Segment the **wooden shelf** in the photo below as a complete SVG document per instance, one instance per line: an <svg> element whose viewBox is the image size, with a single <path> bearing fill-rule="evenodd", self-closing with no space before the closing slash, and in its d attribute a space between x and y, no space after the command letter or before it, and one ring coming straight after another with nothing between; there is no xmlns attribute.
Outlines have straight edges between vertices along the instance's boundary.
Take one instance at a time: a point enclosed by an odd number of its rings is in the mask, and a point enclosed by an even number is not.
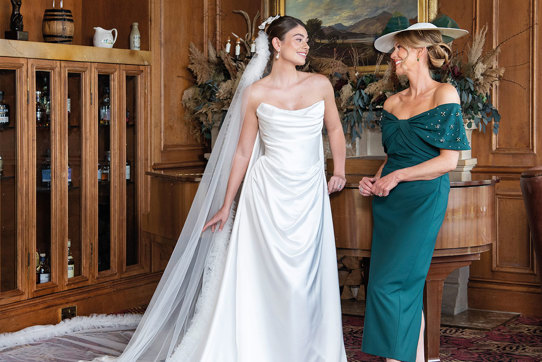
<svg viewBox="0 0 542 362"><path fill-rule="evenodd" d="M66 44L60 44L40 42L19 41L15 40L0 39L0 56L5 57L30 58L71 61L107 63L141 65L151 65L151 51L139 51L126 49L106 48Z"/></svg>

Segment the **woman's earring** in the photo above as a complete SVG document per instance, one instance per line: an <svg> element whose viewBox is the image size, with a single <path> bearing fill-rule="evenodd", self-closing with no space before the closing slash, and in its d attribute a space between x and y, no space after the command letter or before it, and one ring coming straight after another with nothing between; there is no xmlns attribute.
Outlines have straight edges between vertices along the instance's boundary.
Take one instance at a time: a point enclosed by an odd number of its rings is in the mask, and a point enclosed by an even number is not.
<svg viewBox="0 0 542 362"><path fill-rule="evenodd" d="M419 58L417 58L417 62L419 62Z"/></svg>
<svg viewBox="0 0 542 362"><path fill-rule="evenodd" d="M276 55L275 58L277 61L279 59L280 55L280 50L279 50Z"/></svg>

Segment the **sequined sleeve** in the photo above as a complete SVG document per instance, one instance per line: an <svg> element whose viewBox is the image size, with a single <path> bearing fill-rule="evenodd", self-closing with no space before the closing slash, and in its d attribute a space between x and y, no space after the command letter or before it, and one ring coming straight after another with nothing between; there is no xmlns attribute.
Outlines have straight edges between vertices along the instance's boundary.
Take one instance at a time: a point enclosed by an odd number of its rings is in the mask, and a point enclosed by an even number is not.
<svg viewBox="0 0 542 362"><path fill-rule="evenodd" d="M425 142L433 146L441 149L462 150L469 150L470 146L468 142L464 126L462 112L459 104L449 103L438 107L435 112L432 112L431 117L424 118L422 123L417 124L415 131Z"/></svg>

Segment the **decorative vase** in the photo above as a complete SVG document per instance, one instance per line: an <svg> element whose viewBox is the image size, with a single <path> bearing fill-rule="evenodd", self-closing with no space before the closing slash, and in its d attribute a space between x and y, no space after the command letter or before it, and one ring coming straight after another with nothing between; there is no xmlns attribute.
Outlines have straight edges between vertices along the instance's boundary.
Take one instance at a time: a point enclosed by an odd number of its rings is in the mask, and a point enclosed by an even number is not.
<svg viewBox="0 0 542 362"><path fill-rule="evenodd" d="M472 181L471 170L477 165L477 158L473 158L471 150L464 150L460 151L458 163L456 169L449 173L450 181ZM472 131L477 128L471 120L471 127L468 126L469 121L465 119L464 124L465 130L469 145L470 145L472 149Z"/></svg>

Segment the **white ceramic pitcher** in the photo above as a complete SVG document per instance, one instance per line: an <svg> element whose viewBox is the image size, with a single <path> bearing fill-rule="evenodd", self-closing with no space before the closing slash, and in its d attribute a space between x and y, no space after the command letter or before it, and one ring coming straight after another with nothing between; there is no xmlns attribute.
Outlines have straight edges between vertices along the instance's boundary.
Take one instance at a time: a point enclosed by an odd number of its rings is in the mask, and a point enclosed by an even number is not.
<svg viewBox="0 0 542 362"><path fill-rule="evenodd" d="M117 38L117 29L114 28L110 30L107 30L100 27L94 27L95 33L93 39L93 44L97 47L112 48ZM112 35L114 31L114 36Z"/></svg>

